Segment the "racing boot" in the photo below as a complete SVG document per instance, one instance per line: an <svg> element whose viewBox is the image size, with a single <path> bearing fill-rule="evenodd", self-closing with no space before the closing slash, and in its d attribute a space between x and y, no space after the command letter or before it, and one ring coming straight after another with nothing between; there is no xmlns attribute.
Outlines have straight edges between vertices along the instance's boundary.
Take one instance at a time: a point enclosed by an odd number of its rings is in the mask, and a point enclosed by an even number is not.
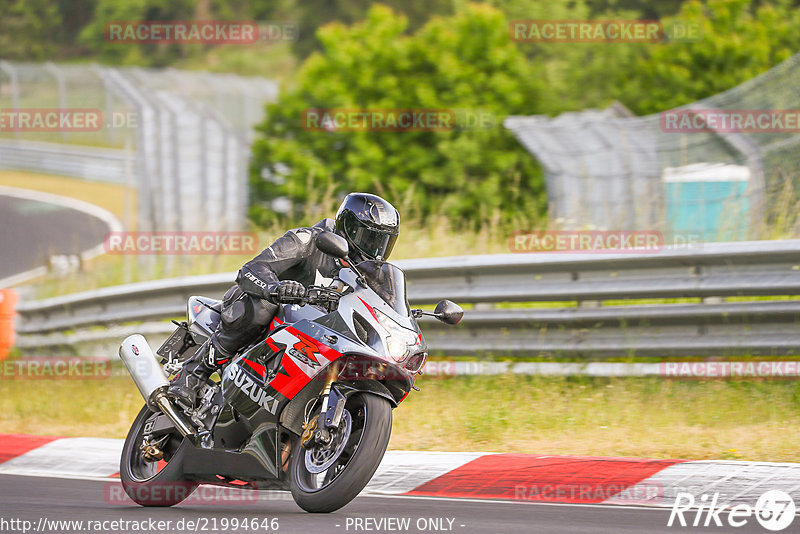
<svg viewBox="0 0 800 534"><path fill-rule="evenodd" d="M202 386L216 369L214 354L215 350L212 342L208 340L185 362L182 368L170 384L167 393L191 408L195 407L197 399L197 394Z"/></svg>

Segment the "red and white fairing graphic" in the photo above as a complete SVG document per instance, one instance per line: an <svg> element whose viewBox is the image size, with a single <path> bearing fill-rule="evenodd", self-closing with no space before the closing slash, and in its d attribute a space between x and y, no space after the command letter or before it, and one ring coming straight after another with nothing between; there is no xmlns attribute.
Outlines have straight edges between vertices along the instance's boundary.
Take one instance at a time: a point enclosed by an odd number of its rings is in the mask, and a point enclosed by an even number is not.
<svg viewBox="0 0 800 534"><path fill-rule="evenodd" d="M277 374L269 383L270 386L290 400L315 377L332 362L343 355L342 354L321 342L303 333L290 325L265 339L268 346L275 352L284 351Z"/></svg>

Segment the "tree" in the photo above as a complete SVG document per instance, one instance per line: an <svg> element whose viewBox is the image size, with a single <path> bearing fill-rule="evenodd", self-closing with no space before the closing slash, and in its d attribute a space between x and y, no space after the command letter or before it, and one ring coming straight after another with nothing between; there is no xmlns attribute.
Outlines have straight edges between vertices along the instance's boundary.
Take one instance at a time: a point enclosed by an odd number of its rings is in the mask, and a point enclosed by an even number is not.
<svg viewBox="0 0 800 534"><path fill-rule="evenodd" d="M678 15L664 20L665 27L671 27L674 23L695 25L700 29L698 39L686 42L672 40L662 44L647 45L634 61L613 73L616 88L608 96L619 99L639 114L652 113L680 106L721 92L736 86L764 72L790 57L800 49L800 11L788 1L780 0L770 3L754 4L747 0L710 0L703 2L693 0L685 3Z"/></svg>
<svg viewBox="0 0 800 534"><path fill-rule="evenodd" d="M671 16L676 14L679 10L684 0L659 0L655 2L651 1L633 0L586 0L593 14L600 16L610 12L627 11L635 11L641 13L641 16L646 19L660 19L666 16Z"/></svg>
<svg viewBox="0 0 800 534"><path fill-rule="evenodd" d="M659 43L521 43L520 47L532 61L541 62L548 90L543 99L541 109L550 114L593 107L603 107L618 99L637 114L653 113L687 104L732 88L768 70L800 50L800 11L792 1L752 2L745 0L689 0L681 4L679 12L661 19L667 37ZM532 0L492 0L501 5L511 18L600 19L625 18L623 19L651 18L653 6L640 6L631 0L570 2L559 0L541 6ZM700 29L696 38L676 39L672 33L676 27ZM658 5L659 13L673 13L677 5L672 2ZM608 12L598 12L602 8L614 9Z"/></svg>
<svg viewBox="0 0 800 534"><path fill-rule="evenodd" d="M45 60L57 50L54 36L58 31L61 21L57 6L46 0L0 0L0 58L8 60Z"/></svg>
<svg viewBox="0 0 800 534"><path fill-rule="evenodd" d="M200 2L199 0L97 0L92 21L81 31L80 41L102 59L109 62L141 65L166 66L178 59L199 52L208 46L193 44L170 43L156 44L134 43L110 43L106 41L106 25L110 22L173 21L229 19L236 14L232 9L241 8L237 3Z"/></svg>
<svg viewBox="0 0 800 534"><path fill-rule="evenodd" d="M264 222L275 216L262 203L284 195L295 203L295 218L325 193L337 195L353 190L370 191L386 196L402 208L422 216L442 213L458 221L478 225L491 219L523 224L544 215L545 203L541 171L533 160L501 125L505 115L528 113L536 109L541 90L536 67L527 61L509 37L507 22L501 12L486 5L470 4L453 17L435 18L414 34L406 37L407 19L382 6L371 7L365 21L349 27L336 23L325 27L317 33L324 50L309 57L300 70L295 87L286 90L276 104L267 107L267 120L258 128L262 136L254 145L251 189L255 202L251 214L256 221ZM462 125L447 131L311 131L301 121L306 110L331 108L456 110ZM464 127L464 115L488 114L495 121L485 129Z"/></svg>
<svg viewBox="0 0 800 534"><path fill-rule="evenodd" d="M96 0L57 0L57 4L60 17L62 23L57 34L59 46L59 55L79 55L81 51L77 45L78 37L82 29L91 22L94 12Z"/></svg>
<svg viewBox="0 0 800 534"><path fill-rule="evenodd" d="M373 4L373 0L256 0L250 4L253 16L260 20L288 20L298 22L299 38L293 44L293 50L298 59L304 59L314 51L321 51L321 44L315 34L316 30L327 23L338 22L345 24L352 24L364 19L369 8ZM454 0L385 0L381 2L409 19L408 31L416 31L434 15L451 15L454 9Z"/></svg>

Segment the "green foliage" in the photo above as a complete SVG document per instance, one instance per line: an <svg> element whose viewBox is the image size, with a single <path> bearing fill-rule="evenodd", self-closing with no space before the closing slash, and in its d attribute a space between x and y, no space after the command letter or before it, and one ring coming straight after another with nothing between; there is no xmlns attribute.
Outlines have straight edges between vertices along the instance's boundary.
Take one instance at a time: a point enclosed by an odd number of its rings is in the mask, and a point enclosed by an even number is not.
<svg viewBox="0 0 800 534"><path fill-rule="evenodd" d="M312 52L321 50L321 44L315 35L318 28L332 22L339 22L345 24L351 24L364 20L373 0L257 0L250 5L256 20L290 20L298 22L299 38L292 45L297 58L304 59ZM453 14L455 0L383 0L381 3L386 5L396 12L404 15L409 19L409 31L415 31L427 22L431 16Z"/></svg>
<svg viewBox="0 0 800 534"><path fill-rule="evenodd" d="M546 211L541 172L537 164L501 126L504 117L515 114L549 114L606 106L616 99L638 114L655 113L717 94L759 75L800 50L800 0L660 0L656 2L625 0L485 0L489 5L468 4L466 0L382 0L388 7L374 6L372 0L80 0L0 0L0 59L39 60L84 56L112 63L202 69L291 80L279 102L268 109L268 119L260 126L261 138L255 145L252 177L253 219L264 224L273 217L267 203L274 198L288 196L296 207L292 220L330 209L339 195L350 190L366 190L386 195L408 215L442 215L461 222L530 226ZM231 45L123 44L105 42L104 31L108 21L217 19L298 22L300 38L296 43L259 43L251 46ZM667 40L661 43L516 43L509 40L507 22L518 19L650 19L661 17L667 29L675 23L700 27L699 39L691 41ZM307 131L301 125L302 112L311 108L441 108L494 114L494 128L430 132L379 132ZM294 65L306 59L298 73Z"/></svg>
<svg viewBox="0 0 800 534"><path fill-rule="evenodd" d="M84 52L77 43L80 32L93 19L96 0L57 0L58 10L60 15L61 23L60 27L55 35L57 39L59 47L59 56L66 57L79 55Z"/></svg>
<svg viewBox="0 0 800 534"><path fill-rule="evenodd" d="M580 110L589 107L604 107L618 96L618 86L627 79L629 67L645 45L637 43L618 43L522 42L517 45L528 59L540 67L542 79L545 87L539 107L528 112L554 115L566 111ZM643 14L634 10L624 10L618 5L614 11L605 12L600 10L606 3L587 0L555 0L545 3L535 0L488 0L504 11L510 20L581 20L604 19L641 19Z"/></svg>
<svg viewBox="0 0 800 534"><path fill-rule="evenodd" d="M535 111L541 90L536 70L509 39L505 16L487 5L469 5L460 14L447 18L435 18L413 36L404 36L407 19L380 5L371 8L365 21L350 27L338 24L326 26L317 34L325 49L309 58L299 72L296 87L287 90L276 104L267 107L268 119L258 128L264 136L255 143L251 192L257 202L287 195L303 211L321 196L360 190L385 195L405 213L420 215L443 214L460 221L479 223L493 220L520 224L540 217L545 207L541 173L533 160L501 126L504 116ZM303 128L302 115L309 108L406 109L413 108L467 110L492 114L496 122L487 129L458 128L445 132L313 131ZM251 213L259 223L270 219L270 210L257 203Z"/></svg>
<svg viewBox="0 0 800 534"><path fill-rule="evenodd" d="M53 37L61 24L61 18L57 6L47 0L0 0L0 59L13 60L44 60L49 58L57 49L55 41Z"/></svg>
<svg viewBox="0 0 800 534"><path fill-rule="evenodd" d="M628 0L591 0L577 1L559 0L543 5L533 0L490 0L502 6L511 19L644 19L663 14L662 23L668 35L674 27L699 28L697 39L668 39L659 43L520 43L520 47L530 59L542 63L548 90L542 102L543 113L555 114L563 111L606 106L617 99L638 114L653 113L687 104L732 88L766 71L800 50L800 11L792 1L752 2L745 0L689 0L682 3L669 2L657 7Z"/></svg>
<svg viewBox="0 0 800 534"><path fill-rule="evenodd" d="M211 72L230 73L246 76L262 76L280 82L290 77L294 71L297 62L287 41L274 43L261 43L245 46L234 44L221 45L212 47L203 54L195 54L175 62L171 66L177 69L188 70L203 70Z"/></svg>
<svg viewBox="0 0 800 534"><path fill-rule="evenodd" d="M203 2L196 0L97 0L92 21L82 29L80 36L80 41L103 60L108 62L152 66L167 66L181 59L201 54L214 47L205 45L189 44L179 44L110 43L106 41L105 31L108 22L165 21L208 20L229 20L240 19L246 8L238 2L224 2L219 1Z"/></svg>
<svg viewBox="0 0 800 534"><path fill-rule="evenodd" d="M602 14L621 11L635 11L641 13L642 18L647 19L660 19L663 17L673 15L680 9L683 0L660 0L656 1L636 0L586 0L593 14Z"/></svg>
<svg viewBox="0 0 800 534"><path fill-rule="evenodd" d="M618 98L638 114L652 113L680 106L721 92L736 86L764 72L800 50L800 10L789 1L779 0L769 3L753 3L748 0L692 0L684 3L678 15L663 19L666 29L675 24L694 24L700 28L699 39L687 42L672 41L643 46L633 60L610 72L614 84L609 84L608 98Z"/></svg>

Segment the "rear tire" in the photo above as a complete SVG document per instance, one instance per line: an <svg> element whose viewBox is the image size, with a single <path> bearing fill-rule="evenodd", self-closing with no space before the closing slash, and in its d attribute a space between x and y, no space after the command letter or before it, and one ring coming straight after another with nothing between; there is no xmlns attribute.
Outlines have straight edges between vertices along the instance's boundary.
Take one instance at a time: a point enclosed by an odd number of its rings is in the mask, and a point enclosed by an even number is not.
<svg viewBox="0 0 800 534"><path fill-rule="evenodd" d="M388 400L369 393L358 393L348 399L346 409L351 412L353 430L339 459L330 469L338 468L332 479L316 489L310 483L314 476L306 468L306 451L298 440L293 452L290 464L290 488L295 502L304 510L314 513L325 513L332 512L346 505L356 497L372 478L385 453L390 437L392 421L392 409Z"/></svg>
<svg viewBox="0 0 800 534"><path fill-rule="evenodd" d="M145 461L139 448L142 441L145 422L155 413L145 405L135 420L124 443L120 466L120 477L122 485L126 493L133 501L142 506L156 506L163 507L172 506L185 500L196 488L199 484L182 479L182 466L177 462L168 461L178 446L165 447L165 454L166 465L161 465ZM166 443L180 442L180 436L171 437Z"/></svg>

